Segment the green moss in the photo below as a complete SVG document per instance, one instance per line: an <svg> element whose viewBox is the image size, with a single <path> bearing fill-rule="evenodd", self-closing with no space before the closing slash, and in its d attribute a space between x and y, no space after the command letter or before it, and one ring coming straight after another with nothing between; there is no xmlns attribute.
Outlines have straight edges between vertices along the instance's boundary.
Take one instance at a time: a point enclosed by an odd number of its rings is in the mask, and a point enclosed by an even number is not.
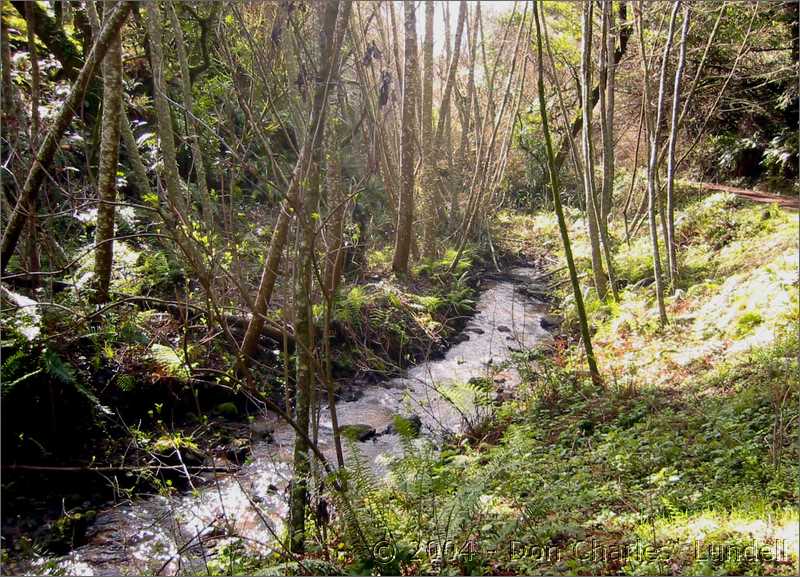
<svg viewBox="0 0 800 577"><path fill-rule="evenodd" d="M349 424L339 427L339 431L341 436L354 442L367 440L375 435L375 430L372 426L365 424Z"/></svg>
<svg viewBox="0 0 800 577"><path fill-rule="evenodd" d="M238 416L239 411L236 405L232 402L224 402L219 404L214 408L214 412L221 415L231 418Z"/></svg>
<svg viewBox="0 0 800 577"><path fill-rule="evenodd" d="M739 317L736 323L736 328L734 334L736 338L740 338L752 332L755 327L760 325L763 321L763 319L760 313L755 311L750 311Z"/></svg>

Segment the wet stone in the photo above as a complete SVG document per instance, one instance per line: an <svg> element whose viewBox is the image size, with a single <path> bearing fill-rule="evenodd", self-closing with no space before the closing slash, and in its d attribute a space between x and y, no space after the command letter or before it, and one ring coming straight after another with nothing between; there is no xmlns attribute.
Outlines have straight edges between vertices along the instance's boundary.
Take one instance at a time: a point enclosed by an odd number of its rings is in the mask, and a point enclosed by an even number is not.
<svg viewBox="0 0 800 577"><path fill-rule="evenodd" d="M363 389L353 387L349 387L336 392L336 396L337 400L341 402L354 402L359 400L364 394Z"/></svg>
<svg viewBox="0 0 800 577"><path fill-rule="evenodd" d="M454 345L470 340L470 336L468 334L464 333L460 333L458 334L453 336L450 340L451 344Z"/></svg>
<svg viewBox="0 0 800 577"><path fill-rule="evenodd" d="M546 314L541 317L540 322L541 327L546 330L550 331L559 328L564 321L564 318L558 315Z"/></svg>
<svg viewBox="0 0 800 577"><path fill-rule="evenodd" d="M238 464L242 464L250 453L250 444L248 439L243 438L233 439L233 441L227 445L225 452L226 457L232 462Z"/></svg>
<svg viewBox="0 0 800 577"><path fill-rule="evenodd" d="M255 440L264 440L271 441L272 439L273 430L269 423L264 421L254 421L250 426L251 437Z"/></svg>

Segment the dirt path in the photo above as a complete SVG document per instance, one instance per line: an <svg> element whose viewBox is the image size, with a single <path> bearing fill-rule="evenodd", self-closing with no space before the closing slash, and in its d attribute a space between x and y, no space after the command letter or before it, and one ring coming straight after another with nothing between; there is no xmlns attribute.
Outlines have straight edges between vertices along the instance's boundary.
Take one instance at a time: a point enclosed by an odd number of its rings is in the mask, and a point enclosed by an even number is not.
<svg viewBox="0 0 800 577"><path fill-rule="evenodd" d="M687 183L704 190L717 191L722 191L731 193L754 202L765 203L776 203L784 209L800 210L800 197L779 195L758 191L739 188L718 184L691 181Z"/></svg>

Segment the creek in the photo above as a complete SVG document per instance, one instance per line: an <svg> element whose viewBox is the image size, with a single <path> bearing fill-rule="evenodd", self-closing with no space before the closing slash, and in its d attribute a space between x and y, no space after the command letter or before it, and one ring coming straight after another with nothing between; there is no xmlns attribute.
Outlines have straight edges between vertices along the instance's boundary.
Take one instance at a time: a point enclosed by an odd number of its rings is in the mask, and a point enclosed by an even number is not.
<svg viewBox="0 0 800 577"><path fill-rule="evenodd" d="M288 490L294 434L291 427L276 417L266 417L254 425L271 431L271 439L252 444L250 461L234 474L206 474L206 482L180 495L139 497L99 512L86 534L86 543L62 557L38 560L28 572L55 568L62 574L90 575L103 574L153 574L172 575L198 572L205 573L204 563L221 545L239 538L247 551L264 555L276 550L276 536L281 536L288 511ZM419 363L399 377L363 388L350 402L337 402L339 426L358 425L366 440L353 444L380 474L393 456L401 455L401 443L392 426L396 415L410 416L420 425L422 434L438 440L461 432L467 419L473 418L481 408L451 394L456 384L491 375L496 390L512 391L520 379L513 369L495 370L514 352L552 341L552 337L542 326L548 307L529 295L537 271L532 268L515 268L504 274L483 278L474 314L443 357ZM335 463L332 429L327 405L320 410L319 447Z"/></svg>

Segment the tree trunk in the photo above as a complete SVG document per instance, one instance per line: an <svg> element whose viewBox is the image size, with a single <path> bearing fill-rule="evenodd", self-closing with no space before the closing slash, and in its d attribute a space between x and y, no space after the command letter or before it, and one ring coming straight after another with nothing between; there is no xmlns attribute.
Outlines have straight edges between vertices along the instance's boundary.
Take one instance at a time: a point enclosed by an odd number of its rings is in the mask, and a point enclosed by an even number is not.
<svg viewBox="0 0 800 577"><path fill-rule="evenodd" d="M580 285L572 253L568 231L560 199L561 187L559 177L559 170L556 165L548 123L543 74L544 62L543 64L542 35L539 14L539 1L534 4L534 19L536 27L538 84L538 97L548 163L551 190L568 268L577 310L583 343L592 380L597 384L601 384L602 380L597 365L591 342L591 338Z"/></svg>
<svg viewBox="0 0 800 577"><path fill-rule="evenodd" d="M662 59L655 119L652 121L652 113L648 111L645 117L651 120L649 124L650 132L650 146L647 179L648 201L648 217L653 255L654 278L660 321L663 326L668 322L665 308L663 283L656 215L659 199L656 174L660 126L664 100L666 69L668 60L672 45L676 15L680 5L680 0L676 0L673 5L667 35L667 40L664 47ZM642 61L644 75L645 99L649 103L649 92L648 85L649 71L644 57ZM640 23L639 30L642 53L644 55L644 27L643 16L640 12Z"/></svg>
<svg viewBox="0 0 800 577"><path fill-rule="evenodd" d="M184 186L179 175L171 114L168 103L167 84L164 76L163 63L164 59L161 26L161 19L159 7L157 1L149 1L145 3L147 15L147 23L153 80L153 100L156 113L159 143L163 158L163 173L167 195L167 204L169 210L181 219L185 219L187 215L185 192Z"/></svg>
<svg viewBox="0 0 800 577"><path fill-rule="evenodd" d="M666 194L668 219L667 236L667 245L670 285L673 291L677 288L678 274L677 254L674 237L675 233L674 206L675 150L678 126L678 110L680 102L680 86L685 64L687 38L691 12L691 8L687 5L684 9L684 18L682 27L678 66L675 73L670 130L668 149Z"/></svg>
<svg viewBox="0 0 800 577"><path fill-rule="evenodd" d="M306 137L300 150L289 184L285 199L281 203L279 216L272 234L253 307L253 313L247 328L240 350L241 362L248 363L254 352L265 323L266 315L277 278L288 233L293 207L298 205L299 189L306 174L311 157L311 152L316 140L322 138L322 130L318 128L319 120L323 115L322 107L327 105L324 96L326 88L317 85L312 103L311 120L308 125ZM350 2L346 2L345 7L349 11ZM337 43L341 45L341 38Z"/></svg>
<svg viewBox="0 0 800 577"><path fill-rule="evenodd" d="M424 192L424 200L427 205L424 216L424 230L423 253L425 258L433 258L436 253L436 211L441 208L437 202L439 195L435 194L436 180L436 157L432 140L433 136L433 41L434 19L434 5L433 0L425 0L425 36L423 45L422 124L422 162L423 166L422 183L422 188Z"/></svg>
<svg viewBox="0 0 800 577"><path fill-rule="evenodd" d="M57 116L39 148L20 195L4 232L0 249L0 272L4 272L15 249L30 209L35 203L38 193L62 136L82 103L88 87L94 76L97 65L104 57L112 41L117 37L130 9L130 2L122 1L113 8L106 22Z"/></svg>
<svg viewBox="0 0 800 577"><path fill-rule="evenodd" d="M39 113L40 99L40 71L38 53L35 40L34 28L35 22L34 7L33 3L26 3L26 18L29 24L27 37L31 66L31 90L30 94L31 104L31 121L29 137L31 153L34 154L39 140L41 126ZM31 208L28 225L27 243L28 263L28 271L35 274L40 270L39 247L37 214L37 201ZM35 286L38 286L38 276L32 278Z"/></svg>
<svg viewBox="0 0 800 577"><path fill-rule="evenodd" d="M120 127L122 142L125 148L132 173L132 179L134 186L138 193L140 199L150 196L152 192L147 174L147 170L142 160L126 111L126 106L124 96L124 91L120 91L121 106L120 121ZM91 36L94 37L99 33L101 27L95 4L88 1L86 5L91 32Z"/></svg>
<svg viewBox="0 0 800 577"><path fill-rule="evenodd" d="M337 296L345 255L343 236L347 200L342 187L342 157L340 147L341 143L332 122L329 131L327 164L325 176L327 193L327 201L331 211L330 236L323 279L323 292L325 300L325 313L323 331L324 374L335 449L338 467L344 467L344 460L336 406L335 383L333 376L330 330L334 304Z"/></svg>
<svg viewBox="0 0 800 577"><path fill-rule="evenodd" d="M619 3L620 39L620 44L614 53L614 58L615 62L619 62L622 57L626 52L630 35L631 26L627 19L627 3L623 1ZM560 170L569 152L569 140L565 137L561 139L555 159L556 163L556 167ZM580 110L572 122L570 130L571 138L576 138L582 128L584 111ZM599 99L600 86L595 86L591 92L591 108L593 109Z"/></svg>
<svg viewBox="0 0 800 577"><path fill-rule="evenodd" d="M615 165L614 160L614 136L615 72L614 48L615 44L613 29L613 13L611 0L603 0L603 33L600 65L601 77L600 81L601 89L600 93L601 103L601 128L603 147L603 181L601 197L600 223L603 231L607 233L613 198L613 192Z"/></svg>
<svg viewBox="0 0 800 577"><path fill-rule="evenodd" d="M310 149L310 160L307 173L301 175L302 181L298 203L298 258L295 268L294 306L295 310L296 372L296 396L295 401L296 421L300 429L306 432L306 436L296 435L293 456L293 478L290 499L289 548L292 553L299 554L304 551L308 477L310 473L308 432L310 423L312 389L316 381L318 364L314 355L316 342L313 320L313 273L315 254L315 242L320 196L320 166L329 87L338 81L338 69L339 53L345 29L348 25L351 3L346 0L342 12L342 21L337 31L337 18L339 11L339 0L326 0L319 40L319 52L321 60L318 83L315 88L309 127L309 137L304 145Z"/></svg>
<svg viewBox="0 0 800 577"><path fill-rule="evenodd" d="M477 106L475 106L475 115L472 114L475 97L475 69L477 58L477 34L478 28L476 22L466 24L469 55L467 89L467 94L462 107L460 107L461 133L461 141L459 151L459 165L460 187L469 187L470 177L470 162L471 158L469 140L469 136L472 126L478 127L480 123L477 113ZM457 228L457 224L462 220L459 214L458 192L459 186L454 186L452 194L452 209L453 229ZM476 14L480 12L480 1L476 7Z"/></svg>
<svg viewBox="0 0 800 577"><path fill-rule="evenodd" d="M111 44L102 65L103 87L102 132L98 173L98 195L99 199L95 237L95 302L100 304L109 301L109 289L113 260L113 247L117 173L121 120L122 98L122 51L121 37L117 36Z"/></svg>
<svg viewBox="0 0 800 577"><path fill-rule="evenodd" d="M405 276L408 271L408 264L412 241L412 230L414 211L414 194L415 180L414 171L415 151L414 146L415 136L414 103L416 99L415 72L417 65L417 49L415 7L413 2L405 2L404 6L405 26L404 66L402 110L401 147L401 186L392 270L399 276Z"/></svg>
<svg viewBox="0 0 800 577"><path fill-rule="evenodd" d="M214 229L214 216L207 181L207 177L199 137L200 129L199 124L193 112L193 102L191 80L191 74L180 22L176 10L174 2L170 2L168 9L175 39L176 50L181 70L181 84L183 103L185 110L186 124L192 155L197 187L197 200L202 209L204 219L210 231Z"/></svg>
<svg viewBox="0 0 800 577"><path fill-rule="evenodd" d="M591 249L592 268L595 286L598 296L601 300L605 299L608 281L603 267L601 250L597 207L594 183L594 169L592 139L592 121L593 103L591 98L590 89L592 80L591 69L592 64L591 55L593 3L589 2L583 5L582 32L581 87L581 98L583 114L585 120L582 125L582 148L584 160L583 166L584 170L583 178L586 203L586 218Z"/></svg>

